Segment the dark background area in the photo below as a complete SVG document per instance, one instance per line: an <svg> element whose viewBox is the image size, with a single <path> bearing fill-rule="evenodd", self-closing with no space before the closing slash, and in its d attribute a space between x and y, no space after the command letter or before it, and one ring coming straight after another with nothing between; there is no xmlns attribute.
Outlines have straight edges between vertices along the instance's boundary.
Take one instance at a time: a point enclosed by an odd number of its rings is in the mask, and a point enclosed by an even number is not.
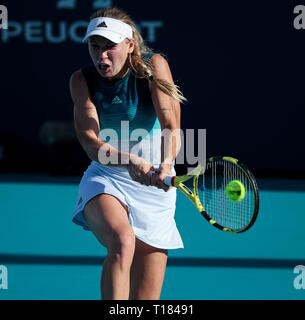
<svg viewBox="0 0 305 320"><path fill-rule="evenodd" d="M257 176L272 177L305 177L304 123L305 89L305 30L296 30L292 24L296 16L293 12L295 5L305 3L289 1L230 1L226 0L214 1L117 1L102 1L126 10L140 27L149 46L167 56L175 81L188 99L188 103L182 105L182 128L207 129L207 155L229 155L244 161ZM79 174L88 166L89 161L76 140L69 136L65 143L58 144L41 136L43 126L49 122L68 123L73 120L73 106L69 91L69 78L73 72L90 61L86 45L78 41L85 32L85 26L93 9L94 1L75 1L76 7L58 9L59 1L11 1L0 1L8 7L10 32L20 29L18 35L7 39L6 31L0 31L0 172L48 172L54 174ZM147 21L163 24L148 32Z"/></svg>

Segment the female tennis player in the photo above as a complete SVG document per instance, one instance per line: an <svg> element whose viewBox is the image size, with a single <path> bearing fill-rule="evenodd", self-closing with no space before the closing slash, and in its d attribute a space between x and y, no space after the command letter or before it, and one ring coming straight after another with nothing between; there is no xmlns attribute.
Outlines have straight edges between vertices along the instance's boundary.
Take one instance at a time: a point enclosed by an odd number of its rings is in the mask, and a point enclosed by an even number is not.
<svg viewBox="0 0 305 320"><path fill-rule="evenodd" d="M92 63L73 73L70 80L70 89L74 107L74 123L79 142L92 162L84 174L80 183L77 203L73 216L73 221L87 229L91 230L101 244L107 248L107 256L103 265L101 281L101 291L102 299L159 299L162 287L167 260L168 249L183 248L183 244L174 219L176 196L176 189L167 187L163 182L165 176L175 174L174 163L179 147L179 136L172 133L180 127L180 102L186 100L173 81L170 69L166 60L159 54L154 54L144 43L132 20L121 9L111 8L97 11L91 16L84 42L88 40L88 47ZM161 135L166 128L169 134Z"/></svg>

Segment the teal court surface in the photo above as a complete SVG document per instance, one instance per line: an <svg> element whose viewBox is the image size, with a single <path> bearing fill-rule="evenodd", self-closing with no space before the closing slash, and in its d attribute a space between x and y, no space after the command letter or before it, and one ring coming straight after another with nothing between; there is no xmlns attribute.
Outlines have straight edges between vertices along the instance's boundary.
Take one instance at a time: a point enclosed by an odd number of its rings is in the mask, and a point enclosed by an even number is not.
<svg viewBox="0 0 305 320"><path fill-rule="evenodd" d="M178 192L176 216L176 221L185 244L184 249L170 251L161 300L219 300L251 299L258 300L305 299L305 283L302 283L302 273L293 273L296 265L305 265L305 180L257 179L260 190L260 211L255 225L247 232L235 235L222 232L209 225L184 195ZM0 300L95 300L100 299L99 285L101 270L106 251L97 241L91 233L72 223L71 218L77 195L79 178L50 177L42 175L20 175L0 174L0 266L5 266L7 273L7 289L0 289ZM294 287L297 282L299 289Z"/></svg>

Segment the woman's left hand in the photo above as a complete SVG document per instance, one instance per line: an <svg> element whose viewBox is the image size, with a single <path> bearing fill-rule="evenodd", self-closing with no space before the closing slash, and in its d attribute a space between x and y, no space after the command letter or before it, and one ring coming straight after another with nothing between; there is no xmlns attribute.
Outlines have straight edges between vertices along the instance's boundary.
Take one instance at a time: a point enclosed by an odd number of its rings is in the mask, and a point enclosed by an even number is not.
<svg viewBox="0 0 305 320"><path fill-rule="evenodd" d="M171 187L170 187L164 183L164 180L166 176L172 176L171 165L163 165L161 164L159 168L155 170L151 177L151 185L155 186L160 189L162 189L167 192Z"/></svg>

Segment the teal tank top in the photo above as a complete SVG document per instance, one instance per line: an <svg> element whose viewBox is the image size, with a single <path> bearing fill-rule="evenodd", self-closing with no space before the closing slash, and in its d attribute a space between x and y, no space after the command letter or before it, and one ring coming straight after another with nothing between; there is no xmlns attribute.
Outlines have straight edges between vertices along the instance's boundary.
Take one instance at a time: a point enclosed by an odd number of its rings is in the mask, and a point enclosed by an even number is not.
<svg viewBox="0 0 305 320"><path fill-rule="evenodd" d="M131 152L140 156L156 165L160 165L161 131L161 127L154 108L147 79L136 78L129 69L128 73L123 79L113 82L108 81L100 75L93 64L89 64L81 69L87 83L92 101L95 105L99 117L100 127L100 139L110 144L119 150Z"/></svg>

